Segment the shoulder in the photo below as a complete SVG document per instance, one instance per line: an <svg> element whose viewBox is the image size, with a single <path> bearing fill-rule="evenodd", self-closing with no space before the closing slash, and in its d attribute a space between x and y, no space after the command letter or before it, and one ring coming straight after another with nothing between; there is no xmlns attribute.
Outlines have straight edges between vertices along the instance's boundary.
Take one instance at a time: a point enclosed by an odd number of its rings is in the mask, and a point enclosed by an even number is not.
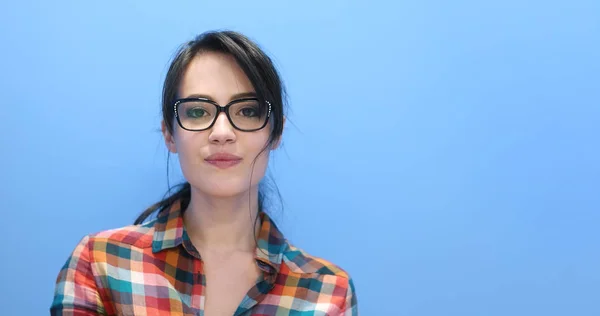
<svg viewBox="0 0 600 316"><path fill-rule="evenodd" d="M124 226L100 231L89 234L84 237L81 242L86 243L90 250L101 250L105 251L112 247L133 248L148 248L152 246L154 231L154 221L143 224Z"/></svg>
<svg viewBox="0 0 600 316"><path fill-rule="evenodd" d="M287 243L286 249L283 253L283 259L282 264L285 265L289 273L288 277L295 274L298 278L311 280L306 286L312 290L319 288L319 292L342 300L342 309L340 314L347 315L358 315L356 290L353 279L347 271L338 265L326 259L310 254L304 250ZM311 281L317 281L315 284Z"/></svg>
<svg viewBox="0 0 600 316"><path fill-rule="evenodd" d="M152 223L138 225L131 225L97 232L86 235L81 239L62 267L56 279L55 291L51 309L52 313L56 315L60 311L70 313L82 310L93 311L97 314L103 314L107 312L102 300L102 289L106 284L102 280L111 273L107 272L107 267L112 266L117 268L121 267L123 258L128 258L149 251L145 249L152 246L154 228Z"/></svg>
<svg viewBox="0 0 600 316"><path fill-rule="evenodd" d="M324 276L326 275L338 277L350 280L351 278L348 272L338 265L324 258L313 255L304 250L293 245L288 242L285 250L283 254L283 262L291 272L301 274L311 274L317 276Z"/></svg>

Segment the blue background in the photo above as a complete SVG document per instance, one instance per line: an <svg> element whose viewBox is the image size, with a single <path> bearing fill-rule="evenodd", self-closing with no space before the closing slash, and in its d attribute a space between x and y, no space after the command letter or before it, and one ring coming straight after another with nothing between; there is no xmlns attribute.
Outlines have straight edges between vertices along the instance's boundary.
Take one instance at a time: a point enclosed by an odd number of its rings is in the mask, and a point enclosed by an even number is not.
<svg viewBox="0 0 600 316"><path fill-rule="evenodd" d="M205 30L228 28L246 33L272 54L289 88L292 124L286 126L283 149L274 154L271 171L284 199L283 210L274 209L274 217L293 242L313 254L325 257L349 271L356 281L361 315L600 315L600 138L600 3L596 1L222 1L3 1L0 5L1 194L2 240L0 315L47 315L58 271L77 242L84 234L129 224L148 205L158 200L167 189L166 152L159 132L161 84L169 61L178 45ZM171 163L171 185L179 181L177 163Z"/></svg>

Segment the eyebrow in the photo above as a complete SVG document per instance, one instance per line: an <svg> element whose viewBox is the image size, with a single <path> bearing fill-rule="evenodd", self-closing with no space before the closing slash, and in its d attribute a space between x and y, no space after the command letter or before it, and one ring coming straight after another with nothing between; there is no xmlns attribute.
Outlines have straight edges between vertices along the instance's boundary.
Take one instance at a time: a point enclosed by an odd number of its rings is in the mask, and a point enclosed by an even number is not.
<svg viewBox="0 0 600 316"><path fill-rule="evenodd" d="M243 98L254 98L258 95L254 92L242 92L244 93L239 93L232 95L229 101L230 101ZM200 98L207 99L213 101L215 99L208 95L202 94L191 94L184 97L187 98Z"/></svg>

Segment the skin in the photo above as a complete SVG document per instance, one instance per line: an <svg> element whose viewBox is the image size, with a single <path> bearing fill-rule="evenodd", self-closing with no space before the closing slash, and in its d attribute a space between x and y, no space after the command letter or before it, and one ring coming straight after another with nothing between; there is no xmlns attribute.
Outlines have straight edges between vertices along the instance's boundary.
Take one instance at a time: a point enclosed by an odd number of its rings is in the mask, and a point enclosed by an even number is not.
<svg viewBox="0 0 600 316"><path fill-rule="evenodd" d="M256 228L254 224L258 211L258 185L265 174L269 158L269 151L278 148L279 140L261 154L268 140L270 129L270 124L258 131L244 132L236 130L229 122L224 112L220 114L213 127L205 131L196 132L184 130L174 121L174 131L168 131L162 121L162 130L166 146L170 152L178 154L181 167L184 176L191 186L191 201L184 215L184 224L192 242L201 254L207 286L206 290L205 311L206 315L232 315L246 293L255 283L261 273L254 260L256 246L254 241ZM241 95L254 92L252 84L231 56L210 52L206 52L195 57L184 74L179 90L179 96L203 95L222 105L236 99ZM205 158L212 154L224 152L242 157L241 163L230 168L220 169L206 162Z"/></svg>

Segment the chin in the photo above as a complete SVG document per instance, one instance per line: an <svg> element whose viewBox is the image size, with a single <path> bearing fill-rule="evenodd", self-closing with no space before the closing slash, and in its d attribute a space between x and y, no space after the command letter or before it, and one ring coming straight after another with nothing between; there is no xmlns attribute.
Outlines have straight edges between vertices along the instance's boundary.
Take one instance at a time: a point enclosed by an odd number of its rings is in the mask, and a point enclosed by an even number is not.
<svg viewBox="0 0 600 316"><path fill-rule="evenodd" d="M190 181L190 183L195 190L212 197L223 198L233 197L241 195L247 195L249 190L255 186L250 183L250 178L237 178L232 177L225 179L203 179L200 181Z"/></svg>

